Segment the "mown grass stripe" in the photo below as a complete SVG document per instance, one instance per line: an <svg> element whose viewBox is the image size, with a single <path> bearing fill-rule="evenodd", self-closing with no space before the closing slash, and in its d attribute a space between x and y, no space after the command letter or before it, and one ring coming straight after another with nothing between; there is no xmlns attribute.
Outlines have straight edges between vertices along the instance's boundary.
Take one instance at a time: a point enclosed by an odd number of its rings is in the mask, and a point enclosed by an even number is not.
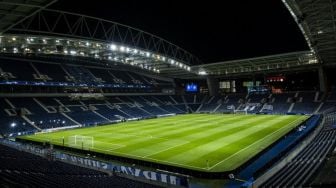
<svg viewBox="0 0 336 188"><path fill-rule="evenodd" d="M234 115L212 114L189 114L170 117L128 122L103 126L76 129L36 135L32 136L20 137L26 139L40 141L38 142L50 141L55 144L62 145L63 137L67 146L68 136L79 135L93 136L95 141L93 150L98 152L162 163L193 169L205 171L225 171L239 166L248 158L258 153L261 149L279 138L295 126L289 124L296 119L301 120L307 118L307 116L290 116L268 115ZM211 169L207 169L205 160L209 160ZM266 139L266 135L271 135Z"/></svg>

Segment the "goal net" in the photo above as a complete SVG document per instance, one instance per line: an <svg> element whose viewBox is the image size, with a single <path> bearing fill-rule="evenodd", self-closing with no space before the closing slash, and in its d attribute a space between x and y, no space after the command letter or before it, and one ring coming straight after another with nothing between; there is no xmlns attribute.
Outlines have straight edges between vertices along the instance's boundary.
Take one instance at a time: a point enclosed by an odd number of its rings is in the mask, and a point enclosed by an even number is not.
<svg viewBox="0 0 336 188"><path fill-rule="evenodd" d="M94 138L91 136L74 135L68 137L68 146L71 147L79 148L84 149L90 149L94 147Z"/></svg>

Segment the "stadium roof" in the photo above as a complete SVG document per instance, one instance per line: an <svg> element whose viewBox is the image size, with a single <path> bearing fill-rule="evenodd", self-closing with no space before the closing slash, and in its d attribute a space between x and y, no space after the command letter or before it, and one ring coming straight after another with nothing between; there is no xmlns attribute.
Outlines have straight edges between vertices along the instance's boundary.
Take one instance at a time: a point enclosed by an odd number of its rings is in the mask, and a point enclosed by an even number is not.
<svg viewBox="0 0 336 188"><path fill-rule="evenodd" d="M53 45L52 53L63 54L71 53L71 47L74 55L79 55L82 49L80 49L82 44L90 44L85 46L84 56L105 59L109 59L114 63L126 63L131 66L149 70L166 76L182 78L183 75L192 75L197 76L189 66L196 64L201 64L201 62L197 57L178 46L168 41L150 33L118 23L103 19L89 16L62 11L46 9L43 9L33 14L28 16L22 21L2 34L3 42L0 46L4 49L4 54L14 50L18 53L32 49L24 49L25 47L34 45L38 42L40 46L48 46ZM39 53L50 52L50 50L44 51L40 48L36 48ZM15 39L21 39L12 41L6 39L11 36ZM58 40L63 50L56 49L59 45ZM17 42L27 45L24 47ZM24 36L28 39L21 40ZM35 41L36 37L40 38ZM94 48L91 44L95 44ZM17 46L10 46L13 44ZM31 52L37 54L33 51Z"/></svg>
<svg viewBox="0 0 336 188"><path fill-rule="evenodd" d="M58 0L1 0L0 3L0 34L6 31L11 28L15 25L22 21L29 16L36 13L42 9L52 4Z"/></svg>
<svg viewBox="0 0 336 188"><path fill-rule="evenodd" d="M220 76L239 75L251 73L258 73L282 71L302 70L304 69L315 68L319 65L336 65L336 0L282 0L285 5L297 23L303 34L311 50L307 51L289 53L253 58L227 61L195 66L194 69L198 69L198 73L205 75L211 75Z"/></svg>
<svg viewBox="0 0 336 188"><path fill-rule="evenodd" d="M287 7L302 31L312 51L314 51L319 59L323 65L336 65L336 0L282 0Z"/></svg>
<svg viewBox="0 0 336 188"><path fill-rule="evenodd" d="M0 1L0 32L2 39L3 54L10 51L25 52L30 50L34 53L52 53L63 55L83 55L87 57L99 58L129 65L138 68L147 69L165 76L177 78L197 78L201 75L225 76L246 74L305 69L322 64L336 64L336 42L335 38L336 34L334 0L322 0L318 1L306 0L299 1L293 0L282 0L298 24L304 35L311 50L260 57L204 64L196 57L185 50L157 36L141 30L118 23L94 17L62 11L52 10L44 8L57 1L39 0L13 0ZM13 41L16 37L21 40ZM19 46L18 42L26 45ZM47 50L40 50L42 46ZM63 50L57 50L61 46ZM35 36L39 38L34 41Z"/></svg>
<svg viewBox="0 0 336 188"><path fill-rule="evenodd" d="M227 76L248 74L255 73L262 73L283 71L292 70L306 69L310 66L316 65L318 62L315 56L312 52L308 51L303 51L299 52L295 52L291 53L281 54L252 58L236 60L220 62L195 66L192 69L196 69L199 75Z"/></svg>

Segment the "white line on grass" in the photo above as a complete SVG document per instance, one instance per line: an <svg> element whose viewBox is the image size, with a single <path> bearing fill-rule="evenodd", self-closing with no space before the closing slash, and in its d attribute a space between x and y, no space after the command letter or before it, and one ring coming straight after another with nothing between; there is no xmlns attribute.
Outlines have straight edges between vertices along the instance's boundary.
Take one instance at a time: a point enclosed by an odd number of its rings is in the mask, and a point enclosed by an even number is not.
<svg viewBox="0 0 336 188"><path fill-rule="evenodd" d="M144 156L141 158L147 158L149 156L157 154L168 150L176 147L184 145L189 143L191 142L187 141L184 143L180 144L169 147L165 149L161 150L157 152L152 153Z"/></svg>
<svg viewBox="0 0 336 188"><path fill-rule="evenodd" d="M123 147L125 146L120 145L116 147L112 147L111 149L101 149L94 147L92 148L95 149L102 151L109 151L107 152L112 151Z"/></svg>
<svg viewBox="0 0 336 188"><path fill-rule="evenodd" d="M210 170L217 166L218 165L230 159L235 156L239 153L246 150L247 149L256 144L262 141L276 133L285 128L288 128L288 125L292 124L296 123L297 121L301 121L302 119L303 118L298 118L300 119L297 119L293 121L286 126L283 127L275 131L263 138L242 149L226 158L223 160L217 163L209 168L208 169Z"/></svg>
<svg viewBox="0 0 336 188"><path fill-rule="evenodd" d="M113 146L118 146L107 150L105 151L112 151L120 148L125 147L125 145L115 144L110 145Z"/></svg>
<svg viewBox="0 0 336 188"><path fill-rule="evenodd" d="M166 163L176 165L182 166L186 167L199 169L208 170L207 168L204 168L196 166L192 166L188 165L175 162L168 161L164 160L161 160L153 158L147 157L147 159L151 159L152 161Z"/></svg>
<svg viewBox="0 0 336 188"><path fill-rule="evenodd" d="M148 157L145 159L150 159L150 161L167 163L170 164L182 166L192 168L201 169L206 170L207 168L198 167L196 166L192 166L184 164L173 162L163 160L159 160L154 158L150 158ZM111 151L112 155L114 153L123 155L125 156L129 156L134 157L139 159L143 157L142 156L126 153L121 152ZM107 150L103 150L99 149L97 150L105 151ZM95 148L93 149L98 149L96 148Z"/></svg>
<svg viewBox="0 0 336 188"><path fill-rule="evenodd" d="M99 134L99 136L104 135L112 135L110 136L116 135L120 135L132 137L147 138L155 139L159 139L167 141L169 140L164 138L158 137L156 137L150 134L142 134L140 131L140 134L133 134L125 133L115 132L113 133L105 133Z"/></svg>

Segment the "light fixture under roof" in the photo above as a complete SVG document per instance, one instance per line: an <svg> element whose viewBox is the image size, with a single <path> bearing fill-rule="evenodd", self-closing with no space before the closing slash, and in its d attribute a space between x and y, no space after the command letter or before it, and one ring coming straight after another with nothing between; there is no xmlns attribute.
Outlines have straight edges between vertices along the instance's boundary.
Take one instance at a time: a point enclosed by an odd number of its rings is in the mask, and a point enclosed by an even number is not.
<svg viewBox="0 0 336 188"><path fill-rule="evenodd" d="M110 49L113 51L117 50L117 46L115 44L111 44Z"/></svg>

